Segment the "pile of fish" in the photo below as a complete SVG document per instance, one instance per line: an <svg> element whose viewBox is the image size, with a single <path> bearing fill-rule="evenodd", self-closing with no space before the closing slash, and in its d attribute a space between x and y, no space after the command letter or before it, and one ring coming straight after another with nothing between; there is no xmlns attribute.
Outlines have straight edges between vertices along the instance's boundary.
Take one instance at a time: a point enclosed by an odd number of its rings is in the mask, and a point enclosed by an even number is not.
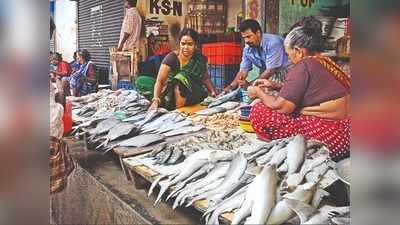
<svg viewBox="0 0 400 225"><path fill-rule="evenodd" d="M208 207L204 214L207 224L219 224L219 216L226 212L233 212L232 224L282 224L286 223L299 224L324 224L328 223L341 224L350 220L349 207L336 207L327 205L322 201L324 197L329 195L325 188L337 180L337 175L331 173L336 164L330 160L327 148L317 141L306 141L301 135L265 143L249 144L235 150L228 151L220 150L214 150L205 148L190 155L181 163L169 167L168 172L157 177L151 186L148 195L152 194L156 186L160 185L160 191L156 199L155 204L161 200L166 191L170 190L165 200L174 198L173 208L183 205L187 207L199 200L208 200Z"/></svg>
<svg viewBox="0 0 400 225"><path fill-rule="evenodd" d="M193 118L193 121L204 125L209 129L222 130L236 129L239 125L239 118L240 116L235 112L227 112L223 113L220 113L205 117L197 117Z"/></svg>
<svg viewBox="0 0 400 225"><path fill-rule="evenodd" d="M226 131L209 130L208 132L196 134L183 140L179 141L175 143L166 143L154 149L149 153L145 155L145 157L154 159L154 164L163 164L168 165L175 164L180 162L187 157L192 154L203 149L207 149L229 151L249 143L249 141L242 131L236 130L232 132ZM173 159L177 158L177 160Z"/></svg>
<svg viewBox="0 0 400 225"><path fill-rule="evenodd" d="M79 98L72 98L74 105L73 120L76 125L73 129L72 133L79 135L86 134L88 143L104 153L116 147L143 147L163 140L167 137L195 132L205 128L201 125L196 125L189 119L184 117L177 112L170 112L162 108L155 110L147 111L148 101L141 96L136 91L128 90L114 92L112 91L105 91Z"/></svg>
<svg viewBox="0 0 400 225"><path fill-rule="evenodd" d="M239 102L229 101L214 107L204 109L197 112L195 114L199 116L210 116L219 113L224 113L224 112L238 108L240 104Z"/></svg>

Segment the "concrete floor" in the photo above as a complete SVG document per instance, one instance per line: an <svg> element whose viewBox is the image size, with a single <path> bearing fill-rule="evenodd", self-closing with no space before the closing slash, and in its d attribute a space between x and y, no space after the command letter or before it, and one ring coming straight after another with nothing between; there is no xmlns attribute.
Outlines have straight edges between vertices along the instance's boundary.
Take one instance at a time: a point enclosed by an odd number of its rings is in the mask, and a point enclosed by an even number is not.
<svg viewBox="0 0 400 225"><path fill-rule="evenodd" d="M68 185L66 189L62 192L53 196L51 200L51 219L54 224L200 224L205 222L200 220L201 214L192 208L172 210L171 202L166 203L162 202L154 207L155 196L147 197L146 190L136 190L132 182L127 180L122 171L118 160L113 154L102 155L94 151L86 149L83 141L73 141L67 141L74 159L77 163L77 167L69 178Z"/></svg>

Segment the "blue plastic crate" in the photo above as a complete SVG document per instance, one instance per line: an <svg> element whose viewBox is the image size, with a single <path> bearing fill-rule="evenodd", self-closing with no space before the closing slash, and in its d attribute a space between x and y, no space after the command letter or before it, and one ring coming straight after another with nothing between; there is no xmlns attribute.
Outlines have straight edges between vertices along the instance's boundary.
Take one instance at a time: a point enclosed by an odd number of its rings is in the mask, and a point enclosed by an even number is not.
<svg viewBox="0 0 400 225"><path fill-rule="evenodd" d="M224 87L230 84L234 79L236 75L240 68L239 64L229 64L225 65L208 65L208 72L210 76L210 78L212 82L218 91L222 91Z"/></svg>
<svg viewBox="0 0 400 225"><path fill-rule="evenodd" d="M135 90L134 86L133 85L130 81L125 80L121 80L119 81L118 81L117 85L117 89Z"/></svg>

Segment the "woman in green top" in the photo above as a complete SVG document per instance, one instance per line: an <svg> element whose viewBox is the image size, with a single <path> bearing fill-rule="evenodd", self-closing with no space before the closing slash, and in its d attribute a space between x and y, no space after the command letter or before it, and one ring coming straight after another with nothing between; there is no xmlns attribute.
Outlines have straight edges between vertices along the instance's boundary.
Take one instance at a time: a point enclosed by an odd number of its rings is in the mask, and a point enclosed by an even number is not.
<svg viewBox="0 0 400 225"><path fill-rule="evenodd" d="M196 49L198 38L198 33L192 29L185 28L181 32L179 38L179 49L168 54L164 59L158 73L156 83L155 81L152 103L149 109L156 109L159 107L163 107L169 110L199 103L203 101L208 95L207 90L202 86L204 85L210 94L215 97L217 94L215 89L209 77L207 70L207 58L198 51Z"/></svg>

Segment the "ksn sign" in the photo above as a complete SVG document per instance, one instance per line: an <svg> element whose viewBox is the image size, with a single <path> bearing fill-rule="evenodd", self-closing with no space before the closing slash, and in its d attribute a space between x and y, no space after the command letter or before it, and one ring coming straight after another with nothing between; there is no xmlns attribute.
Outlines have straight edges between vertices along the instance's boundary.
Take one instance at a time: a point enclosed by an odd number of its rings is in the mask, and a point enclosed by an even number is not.
<svg viewBox="0 0 400 225"><path fill-rule="evenodd" d="M167 15L182 16L182 2L178 1L162 0L150 0L150 14L160 14Z"/></svg>

